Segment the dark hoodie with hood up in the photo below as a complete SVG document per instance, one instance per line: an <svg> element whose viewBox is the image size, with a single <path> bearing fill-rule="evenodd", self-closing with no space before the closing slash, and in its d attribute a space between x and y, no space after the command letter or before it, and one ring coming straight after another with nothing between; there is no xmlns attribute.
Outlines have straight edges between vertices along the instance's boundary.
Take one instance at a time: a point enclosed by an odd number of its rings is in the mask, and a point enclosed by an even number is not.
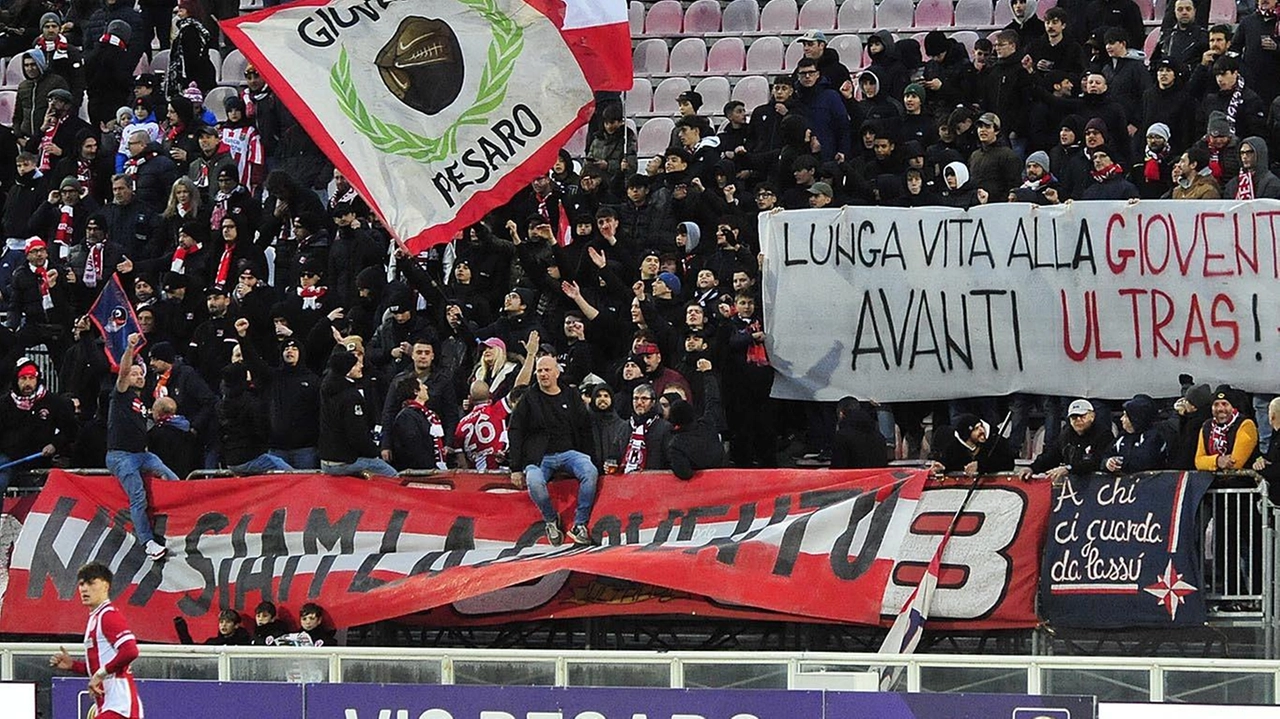
<svg viewBox="0 0 1280 719"><path fill-rule="evenodd" d="M910 81L909 71L898 55L895 41L890 31L882 29L874 33L873 37L878 38L885 48L881 52L871 56L871 62L867 69L875 74L879 78L881 94L891 98L900 98L906 86Z"/></svg>
<svg viewBox="0 0 1280 719"><path fill-rule="evenodd" d="M1140 393L1123 405L1125 414L1133 428L1132 432L1122 432L1120 436L1107 450L1102 466L1106 467L1107 460L1113 457L1122 458L1122 465L1118 472L1129 473L1160 469L1165 468L1167 455L1166 443L1159 429L1155 426L1156 414L1156 407L1152 397Z"/></svg>
<svg viewBox="0 0 1280 719"><path fill-rule="evenodd" d="M1263 198L1280 199L1280 179L1269 168L1269 150L1266 142L1261 136L1251 136L1246 138L1241 142L1241 146L1248 145L1254 150L1253 191L1253 199ZM1223 193L1224 199L1234 199L1238 191L1241 177L1237 175L1228 181Z"/></svg>

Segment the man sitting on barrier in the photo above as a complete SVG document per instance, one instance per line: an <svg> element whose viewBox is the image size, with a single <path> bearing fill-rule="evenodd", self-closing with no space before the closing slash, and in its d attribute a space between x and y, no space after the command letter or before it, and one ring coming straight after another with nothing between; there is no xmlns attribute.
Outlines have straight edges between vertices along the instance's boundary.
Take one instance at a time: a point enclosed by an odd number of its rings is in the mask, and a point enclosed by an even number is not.
<svg viewBox="0 0 1280 719"><path fill-rule="evenodd" d="M1031 471L1036 474L1045 473L1052 481L1059 481L1069 474L1082 475L1100 471L1105 450L1114 441L1109 427L1096 421L1096 413L1092 403L1084 399L1076 399L1069 405L1068 416L1071 431L1060 432L1052 445L1045 448L1032 464Z"/></svg>
<svg viewBox="0 0 1280 719"><path fill-rule="evenodd" d="M935 473L948 472L962 472L969 475L998 473L1012 471L1015 466L1015 456L1006 438L997 432L992 432L990 425L975 415L963 414L956 419L953 433L939 441L938 459L932 463L932 469Z"/></svg>
<svg viewBox="0 0 1280 719"><path fill-rule="evenodd" d="M1212 417L1204 423L1201 429L1195 462L1196 469L1207 471L1242 469L1248 467L1257 450L1258 434L1254 421L1239 412L1238 407L1245 406L1239 398L1239 393L1229 385L1219 385L1214 393L1211 407Z"/></svg>
<svg viewBox="0 0 1280 719"><path fill-rule="evenodd" d="M594 449L590 416L577 393L565 391L559 386L560 369L553 356L544 356L537 359L535 370L536 384L516 407L510 418L508 433L512 483L522 488L527 484L532 499L542 513L548 540L554 547L562 544L564 533L560 528L559 517L548 494L547 483L556 471L569 471L579 481L579 488L574 523L568 534L573 544L590 545L592 541L587 525L594 504L598 471L595 462L589 453Z"/></svg>

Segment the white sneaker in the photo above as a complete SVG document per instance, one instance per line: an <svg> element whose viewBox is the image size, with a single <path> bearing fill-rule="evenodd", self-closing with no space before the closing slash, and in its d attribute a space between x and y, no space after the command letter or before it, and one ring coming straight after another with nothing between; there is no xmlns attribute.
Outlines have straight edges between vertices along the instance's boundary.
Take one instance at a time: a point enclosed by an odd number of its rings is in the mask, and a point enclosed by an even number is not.
<svg viewBox="0 0 1280 719"><path fill-rule="evenodd" d="M159 561L165 558L167 554L167 548L154 540L149 540L145 546L145 550L148 557L153 561Z"/></svg>

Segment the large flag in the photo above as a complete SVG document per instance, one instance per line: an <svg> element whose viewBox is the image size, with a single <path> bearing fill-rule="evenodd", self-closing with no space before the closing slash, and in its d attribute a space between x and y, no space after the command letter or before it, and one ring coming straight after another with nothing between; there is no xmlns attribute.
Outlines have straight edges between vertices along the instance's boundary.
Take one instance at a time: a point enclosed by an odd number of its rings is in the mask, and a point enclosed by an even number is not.
<svg viewBox="0 0 1280 719"><path fill-rule="evenodd" d="M547 15L560 30L563 37L577 59L593 89L611 91L623 91L631 89L633 82L633 69L630 51L630 30L626 3L622 0L527 0L527 2Z"/></svg>
<svg viewBox="0 0 1280 719"><path fill-rule="evenodd" d="M133 308L117 274L113 274L105 284L90 310L88 316L101 334L104 340L104 351L110 363L112 371L118 371L120 360L127 346L127 338L132 333L140 333L140 327ZM138 349L145 345L145 336L140 343Z"/></svg>
<svg viewBox="0 0 1280 719"><path fill-rule="evenodd" d="M630 42L586 50L588 45L616 34L618 0L434 0L430 2L347 0L304 0L231 20L223 26L318 145L369 202L393 235L415 251L450 240L455 233L505 202L553 164L557 152L591 116L594 90L580 64L580 55L612 58L591 73L603 89L630 82Z"/></svg>

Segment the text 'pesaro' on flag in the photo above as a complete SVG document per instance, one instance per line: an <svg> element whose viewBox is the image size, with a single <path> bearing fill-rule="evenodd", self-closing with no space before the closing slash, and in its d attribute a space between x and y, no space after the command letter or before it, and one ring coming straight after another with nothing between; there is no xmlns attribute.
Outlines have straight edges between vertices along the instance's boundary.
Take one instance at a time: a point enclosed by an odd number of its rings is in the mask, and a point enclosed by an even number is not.
<svg viewBox="0 0 1280 719"><path fill-rule="evenodd" d="M451 240L456 233L504 203L534 177L547 171L572 134L589 119L594 106L593 90L630 88L631 76L629 32L623 0L436 0L430 3L402 0L303 1L254 13L225 23L223 27L306 131L373 207L394 237L415 251Z"/></svg>

